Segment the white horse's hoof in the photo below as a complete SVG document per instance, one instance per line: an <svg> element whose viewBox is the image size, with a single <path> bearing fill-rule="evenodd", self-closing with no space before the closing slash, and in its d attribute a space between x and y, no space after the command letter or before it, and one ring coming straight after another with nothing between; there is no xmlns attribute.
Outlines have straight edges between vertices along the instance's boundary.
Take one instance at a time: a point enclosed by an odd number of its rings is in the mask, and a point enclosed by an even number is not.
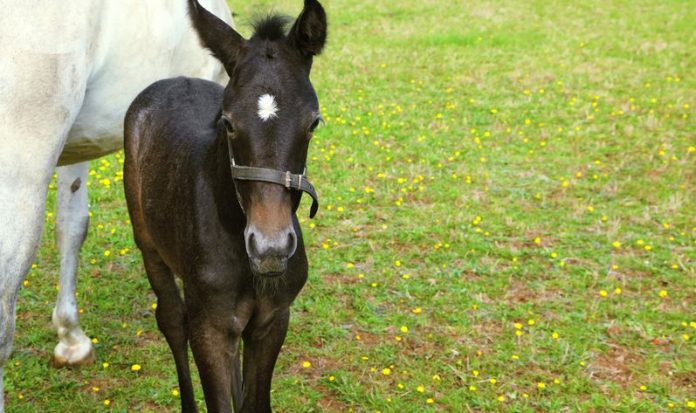
<svg viewBox="0 0 696 413"><path fill-rule="evenodd" d="M56 347L54 351L53 366L58 368L65 367L72 367L94 363L95 356L91 341L85 336L83 341L82 339L73 345L67 345L63 343L59 343Z"/></svg>

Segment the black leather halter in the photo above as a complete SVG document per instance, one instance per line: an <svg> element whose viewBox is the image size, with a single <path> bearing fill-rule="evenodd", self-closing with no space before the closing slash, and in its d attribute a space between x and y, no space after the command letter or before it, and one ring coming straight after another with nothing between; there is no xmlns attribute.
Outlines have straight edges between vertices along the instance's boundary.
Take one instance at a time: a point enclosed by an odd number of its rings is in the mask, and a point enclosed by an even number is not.
<svg viewBox="0 0 696 413"><path fill-rule="evenodd" d="M310 219L315 216L319 208L318 196L313 186L306 177L306 166L301 174L294 174L289 171L282 172L274 169L244 166L236 165L233 152L231 138L228 137L228 148L232 178L235 186L235 190L240 207L244 210L241 197L236 186L236 180L258 181L272 183L283 186L289 190L300 191L300 198L302 192L308 193L313 199L310 211ZM299 198L297 202L299 205Z"/></svg>

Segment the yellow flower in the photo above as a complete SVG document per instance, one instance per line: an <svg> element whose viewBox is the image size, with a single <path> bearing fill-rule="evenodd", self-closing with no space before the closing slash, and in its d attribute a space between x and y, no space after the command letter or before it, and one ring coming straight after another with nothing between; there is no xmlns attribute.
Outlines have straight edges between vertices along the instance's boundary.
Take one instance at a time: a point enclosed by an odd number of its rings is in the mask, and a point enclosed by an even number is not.
<svg viewBox="0 0 696 413"><path fill-rule="evenodd" d="M435 401L431 398L428 398L426 401L427 404L433 404L434 402Z"/></svg>
<svg viewBox="0 0 696 413"><path fill-rule="evenodd" d="M552 339L557 340L559 339L559 334L557 332L553 332L552 335Z"/></svg>
<svg viewBox="0 0 696 413"><path fill-rule="evenodd" d="M133 372L137 372L141 370L141 365L137 364L133 364L131 367L131 369Z"/></svg>
<svg viewBox="0 0 696 413"><path fill-rule="evenodd" d="M331 377L330 375L328 379L329 381L330 382L334 382L335 380L335 376L331 375Z"/></svg>
<svg viewBox="0 0 696 413"><path fill-rule="evenodd" d="M424 386L420 385L415 389L419 392L422 393L426 390L425 389Z"/></svg>
<svg viewBox="0 0 696 413"><path fill-rule="evenodd" d="M179 392L178 389L172 389L171 394L173 395L171 396L177 397L179 396Z"/></svg>
<svg viewBox="0 0 696 413"><path fill-rule="evenodd" d="M618 249L619 248L621 247L621 242L619 241L614 241L612 244L613 247Z"/></svg>
<svg viewBox="0 0 696 413"><path fill-rule="evenodd" d="M505 400L505 396L503 395L501 395L497 397L497 400L500 402L504 402Z"/></svg>
<svg viewBox="0 0 696 413"><path fill-rule="evenodd" d="M386 376L390 375L391 373L391 369L389 368L385 368L382 370L382 374Z"/></svg>
<svg viewBox="0 0 696 413"><path fill-rule="evenodd" d="M498 381L494 378L490 378L489 381L492 384L496 384L497 382Z"/></svg>
<svg viewBox="0 0 696 413"><path fill-rule="evenodd" d="M475 385L470 385L469 387L469 391L474 392L478 389L477 388Z"/></svg>
<svg viewBox="0 0 696 413"><path fill-rule="evenodd" d="M420 307L415 307L417 308L412 309L412 313L417 314L421 314L422 310Z"/></svg>
<svg viewBox="0 0 696 413"><path fill-rule="evenodd" d="M665 290L660 290L659 293L658 293L661 298L666 298L668 296L668 292Z"/></svg>
<svg viewBox="0 0 696 413"><path fill-rule="evenodd" d="M540 390L545 388L546 386L544 382L538 382L537 384L537 388L540 389Z"/></svg>
<svg viewBox="0 0 696 413"><path fill-rule="evenodd" d="M111 402L109 399L105 399L107 400L104 400L103 404L105 405L103 406L110 406Z"/></svg>
<svg viewBox="0 0 696 413"><path fill-rule="evenodd" d="M608 293L606 290L600 290L599 293L600 296L603 297L607 297Z"/></svg>
<svg viewBox="0 0 696 413"><path fill-rule="evenodd" d="M302 367L306 369L311 367L311 362L307 361L303 361L302 363Z"/></svg>
<svg viewBox="0 0 696 413"><path fill-rule="evenodd" d="M614 294L616 295L620 295L622 293L622 289L620 287L616 287L614 290Z"/></svg>
<svg viewBox="0 0 696 413"><path fill-rule="evenodd" d="M402 333L407 333L409 330L407 326L402 326L401 325L400 330Z"/></svg>

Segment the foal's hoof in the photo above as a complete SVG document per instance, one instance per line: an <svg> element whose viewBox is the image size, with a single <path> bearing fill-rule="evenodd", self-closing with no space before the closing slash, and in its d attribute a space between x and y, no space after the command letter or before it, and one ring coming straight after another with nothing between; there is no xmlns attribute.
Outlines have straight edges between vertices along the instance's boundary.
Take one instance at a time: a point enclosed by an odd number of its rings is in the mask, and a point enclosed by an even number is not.
<svg viewBox="0 0 696 413"><path fill-rule="evenodd" d="M76 367L84 365L91 364L95 361L95 353L90 341L88 344L84 343L80 343L75 345L69 346L59 343L54 350L54 355L52 365L57 368L70 367Z"/></svg>

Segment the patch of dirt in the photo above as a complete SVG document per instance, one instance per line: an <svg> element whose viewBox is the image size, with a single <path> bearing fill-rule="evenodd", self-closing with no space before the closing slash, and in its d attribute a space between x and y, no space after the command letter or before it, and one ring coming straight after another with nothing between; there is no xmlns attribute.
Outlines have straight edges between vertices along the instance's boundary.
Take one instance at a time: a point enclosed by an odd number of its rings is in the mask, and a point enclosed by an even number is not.
<svg viewBox="0 0 696 413"><path fill-rule="evenodd" d="M327 285L334 285L338 284L345 285L351 285L359 283L361 281L357 276L337 273L331 274L322 274L321 277L322 282Z"/></svg>
<svg viewBox="0 0 696 413"><path fill-rule="evenodd" d="M595 361L589 364L588 369L591 379L602 382L608 381L619 385L625 388L630 386L633 378L633 372L630 366L641 365L644 360L634 352L618 344L611 344L609 349L605 352L598 355Z"/></svg>
<svg viewBox="0 0 696 413"><path fill-rule="evenodd" d="M689 389L696 389L696 371L688 371L684 372L678 372L673 374L672 380L677 386Z"/></svg>
<svg viewBox="0 0 696 413"><path fill-rule="evenodd" d="M350 406L344 403L337 398L339 397L331 398L327 395L318 400L317 404L321 409L321 411L332 412L346 412L350 411Z"/></svg>

